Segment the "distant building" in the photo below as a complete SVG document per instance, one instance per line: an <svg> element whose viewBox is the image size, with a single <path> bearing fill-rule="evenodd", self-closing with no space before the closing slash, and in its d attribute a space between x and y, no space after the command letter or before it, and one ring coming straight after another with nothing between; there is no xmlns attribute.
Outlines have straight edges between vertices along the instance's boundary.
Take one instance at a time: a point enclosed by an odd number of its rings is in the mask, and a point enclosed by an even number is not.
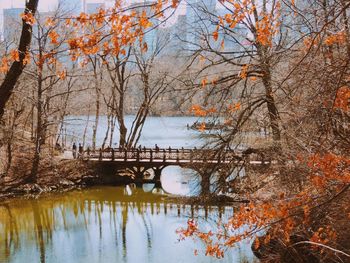
<svg viewBox="0 0 350 263"><path fill-rule="evenodd" d="M104 8L105 8L105 4L103 3L86 3L86 13L90 14L95 13L99 11L99 9Z"/></svg>
<svg viewBox="0 0 350 263"><path fill-rule="evenodd" d="M155 18L151 18L150 21L152 23L152 27L146 29L145 32L144 38L144 42L146 42L148 47L148 51L146 53L150 54L155 51L158 46L160 43L159 42L165 36L160 36L160 32L159 27L158 27L160 23L159 19ZM150 1L144 1L146 2L132 4L128 6L134 11L141 14L141 12L145 11L147 16L147 17L151 17L153 14L153 12L151 8L152 3L156 4L156 2Z"/></svg>
<svg viewBox="0 0 350 263"><path fill-rule="evenodd" d="M187 46L188 50L196 50L201 43L200 36L204 34L208 35L215 30L215 26L213 24L211 20L212 15L216 15L216 0L188 0L186 7L186 20L188 30L186 34Z"/></svg>
<svg viewBox="0 0 350 263"><path fill-rule="evenodd" d="M298 41L310 32L309 26L317 22L313 19L315 19L315 14L311 11L314 9L309 6L313 3L306 1L298 1L296 8L304 15L300 16L295 16L294 11L291 10L290 6L282 1L281 8L281 16L282 18L280 31L283 36L291 45Z"/></svg>
<svg viewBox="0 0 350 263"><path fill-rule="evenodd" d="M45 12L37 11L36 14L36 19L39 20L41 25L44 26L48 18L51 18L55 16L55 12L51 11L49 12ZM37 26L33 26L33 38L38 37L38 28ZM34 40L33 41L34 43Z"/></svg>
<svg viewBox="0 0 350 263"><path fill-rule="evenodd" d="M211 34L215 31L216 27L215 23L212 22L213 18L216 14L216 0L188 0L186 3L186 9L185 14L179 15L175 24L169 27L160 30L164 32L168 32L169 36L169 44L165 53L179 57L186 56L199 49L201 46L206 44L202 42L204 38L212 40Z"/></svg>
<svg viewBox="0 0 350 263"><path fill-rule="evenodd" d="M186 52L187 38L187 30L188 26L187 22L186 15L179 15L175 24L170 27L165 28L161 29L162 31L161 35L162 34L168 34L169 44L165 52L166 54L176 56L181 56L182 52Z"/></svg>
<svg viewBox="0 0 350 263"><path fill-rule="evenodd" d="M4 9L3 12L3 36L5 41L8 42L17 41L18 39L19 33L21 29L22 24L22 20L21 15L24 11L24 8L11 8L9 9Z"/></svg>
<svg viewBox="0 0 350 263"><path fill-rule="evenodd" d="M72 14L73 15L78 15L82 12L84 11L83 1L81 0L58 0L59 5L63 10Z"/></svg>
<svg viewBox="0 0 350 263"><path fill-rule="evenodd" d="M239 24L237 24L234 28L230 30L230 33L222 34L220 31L219 35L219 39L217 45L216 43L216 48L220 49L222 39L223 41L224 39L224 51L228 52L241 50L246 46L251 44L247 42L246 38L248 34L248 29ZM221 8L216 10L217 15L224 18L225 14L231 13L227 9Z"/></svg>

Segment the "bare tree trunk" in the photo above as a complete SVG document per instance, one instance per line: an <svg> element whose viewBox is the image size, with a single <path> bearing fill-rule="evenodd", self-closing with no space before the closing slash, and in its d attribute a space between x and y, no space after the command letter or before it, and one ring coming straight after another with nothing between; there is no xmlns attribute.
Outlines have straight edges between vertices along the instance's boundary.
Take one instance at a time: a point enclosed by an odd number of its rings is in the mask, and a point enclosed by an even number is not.
<svg viewBox="0 0 350 263"><path fill-rule="evenodd" d="M32 25L23 20L22 30L18 49L19 55L19 61L14 61L6 75L4 80L0 87L0 120L2 119L4 112L5 106L11 95L17 81L19 77L22 73L25 66L24 61L25 57L30 45L32 37ZM30 13L34 16L36 12L39 0L28 0L25 7L24 14L28 14Z"/></svg>
<svg viewBox="0 0 350 263"><path fill-rule="evenodd" d="M42 102L42 68L38 70L38 81L37 102L37 120L36 125L37 125L36 129L35 148L34 157L32 166L31 175L29 180L32 182L36 182L38 170L40 162L40 156L43 140L42 136L43 136L43 122L42 118L43 113Z"/></svg>
<svg viewBox="0 0 350 263"><path fill-rule="evenodd" d="M50 77L50 83L48 87L46 89L46 94L45 99L43 103L43 113L42 128L43 126L42 133L42 143L43 145L46 144L47 140L48 137L49 139L49 147L52 141L52 136L50 135L49 124L48 115L51 109L51 97L52 89L54 84L53 77Z"/></svg>
<svg viewBox="0 0 350 263"><path fill-rule="evenodd" d="M95 123L93 128L92 145L92 149L95 150L96 148L96 139L99 122L100 108L100 90L98 78L97 74L97 70L96 65L94 69L95 86L95 90L96 98L95 102L96 107L95 114Z"/></svg>
<svg viewBox="0 0 350 263"><path fill-rule="evenodd" d="M111 113L108 113L107 116L107 128L106 132L102 145L102 149L106 148L105 147L105 145L107 141L110 130L111 124Z"/></svg>
<svg viewBox="0 0 350 263"><path fill-rule="evenodd" d="M84 149L85 147L86 137L87 129L89 124L90 116L90 106L88 110L88 115L86 123L84 130L83 136L83 140L82 145Z"/></svg>
<svg viewBox="0 0 350 263"><path fill-rule="evenodd" d="M23 108L19 110L14 109L14 113L11 119L9 120L11 121L10 126L10 133L9 137L7 141L7 162L6 169L5 173L7 174L11 168L13 156L12 155L12 148L13 142L15 135L15 131L17 127L17 119L19 118L22 113L24 109Z"/></svg>
<svg viewBox="0 0 350 263"><path fill-rule="evenodd" d="M119 144L122 148L126 146L127 141L126 140L127 133L127 129L125 125L124 118L124 94L122 95L120 95L119 102L118 114L117 117L119 126L120 134Z"/></svg>
<svg viewBox="0 0 350 263"><path fill-rule="evenodd" d="M59 143L60 137L64 135L63 134L64 118L66 117L66 110L68 105L69 99L71 93L71 89L74 84L74 80L73 82L71 77L67 85L68 85L67 90L67 95L65 98L64 103L62 108L63 110L60 115L60 121L59 119L60 126L58 134L56 138L56 144Z"/></svg>
<svg viewBox="0 0 350 263"><path fill-rule="evenodd" d="M113 143L114 133L116 121L116 117L112 112L111 125L110 137L110 141L109 143L111 147L113 147Z"/></svg>
<svg viewBox="0 0 350 263"><path fill-rule="evenodd" d="M343 11L343 21L346 37L347 55L349 58L350 54L350 34L349 25L349 21L347 13L346 2L343 0L341 0L341 3L344 10Z"/></svg>
<svg viewBox="0 0 350 263"><path fill-rule="evenodd" d="M8 173L11 167L12 163L12 140L9 140L7 143L7 163L6 167L5 174L9 174Z"/></svg>
<svg viewBox="0 0 350 263"><path fill-rule="evenodd" d="M31 112L31 141L34 141L35 134L33 133L35 133L34 129L35 117L34 108L35 110L35 105L36 104L32 103ZM32 93L32 97L34 98L35 96L35 92L33 88Z"/></svg>
<svg viewBox="0 0 350 263"><path fill-rule="evenodd" d="M129 48L126 57L122 60L118 57L111 59L115 67L111 67L111 66L105 58L104 63L106 66L108 73L113 84L112 89L112 98L113 102L112 106L113 112L112 114L116 116L119 128L119 147L126 147L127 141L127 129L125 123L124 108L125 98L128 80L129 76L126 76L125 71L126 73L126 63L130 56L131 52L131 48Z"/></svg>
<svg viewBox="0 0 350 263"><path fill-rule="evenodd" d="M273 136L273 140L276 141L280 141L281 137L281 135L279 125L279 119L278 112L274 98L272 92L271 79L271 75L270 71L268 67L267 66L264 70L264 76L262 79L265 89L265 93L268 112L269 116L270 124L272 130Z"/></svg>

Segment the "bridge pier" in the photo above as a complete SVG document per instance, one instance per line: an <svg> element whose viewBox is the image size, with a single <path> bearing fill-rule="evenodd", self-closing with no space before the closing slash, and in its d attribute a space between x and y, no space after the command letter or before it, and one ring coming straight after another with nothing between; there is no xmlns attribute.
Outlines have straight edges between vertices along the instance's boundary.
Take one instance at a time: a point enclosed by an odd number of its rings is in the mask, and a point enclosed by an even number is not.
<svg viewBox="0 0 350 263"><path fill-rule="evenodd" d="M154 172L154 176L153 180L157 183L158 181L160 184L160 180L162 171L165 167L166 166L161 166L159 167L153 167L152 169Z"/></svg>
<svg viewBox="0 0 350 263"><path fill-rule="evenodd" d="M141 165L133 166L127 169L133 174L133 181L138 184L138 183L141 184L147 182L154 182L158 188L162 185L161 184L160 180L162 171L166 166L167 165L156 166L152 165L152 166L145 164L147 165ZM153 176L153 177L150 176L154 175ZM153 175L152 173L153 170Z"/></svg>
<svg viewBox="0 0 350 263"><path fill-rule="evenodd" d="M200 176L202 177L201 184L201 195L209 195L210 193L210 174L208 173L204 173Z"/></svg>
<svg viewBox="0 0 350 263"><path fill-rule="evenodd" d="M144 173L146 169L144 167L140 166L133 166L135 167L131 167L133 168L131 169L134 175L134 179L135 183L142 183L144 175Z"/></svg>
<svg viewBox="0 0 350 263"><path fill-rule="evenodd" d="M211 175L216 171L216 167L202 167L204 168L196 169L197 171L201 176L201 195L205 196L210 195L210 191L211 181L210 183Z"/></svg>
<svg viewBox="0 0 350 263"><path fill-rule="evenodd" d="M218 169L218 179L216 183L217 183L217 189L215 189L219 192L226 193L228 189L228 182L226 181L229 176L231 175L232 171L230 168L226 167L221 167L223 168Z"/></svg>

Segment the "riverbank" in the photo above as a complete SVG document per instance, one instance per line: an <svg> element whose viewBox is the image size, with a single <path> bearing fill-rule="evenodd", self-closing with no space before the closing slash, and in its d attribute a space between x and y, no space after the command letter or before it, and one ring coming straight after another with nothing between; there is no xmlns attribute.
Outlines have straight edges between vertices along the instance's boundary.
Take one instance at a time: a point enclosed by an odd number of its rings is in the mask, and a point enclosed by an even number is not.
<svg viewBox="0 0 350 263"><path fill-rule="evenodd" d="M10 177L5 177L1 179L0 201L4 199L19 196L36 196L42 193L59 192L67 191L86 187L91 179L95 178L97 175L82 162L57 160L54 158L50 161L45 159L39 170L37 177L37 181L34 183L28 182L26 179L28 176L27 172L21 170L28 166L24 163L22 169L17 168L19 173Z"/></svg>
<svg viewBox="0 0 350 263"><path fill-rule="evenodd" d="M34 183L27 182L28 175L22 170L22 176L16 176L2 178L0 194L0 200L3 200L21 196L28 198L35 198L43 194L72 191L73 190L82 189L99 186L124 186L133 182L131 178L126 175L119 175L115 174L115 168L107 165L100 166L98 165L92 165L88 162L80 160L63 160L56 157L42 161L41 167L37 176L37 181ZM169 201L174 201L185 204L202 205L228 205L236 203L249 202L248 200L232 195L221 195L211 194L207 196L184 196L172 194L167 194L166 197ZM28 166L23 164L23 168ZM27 168L29 172L31 170Z"/></svg>

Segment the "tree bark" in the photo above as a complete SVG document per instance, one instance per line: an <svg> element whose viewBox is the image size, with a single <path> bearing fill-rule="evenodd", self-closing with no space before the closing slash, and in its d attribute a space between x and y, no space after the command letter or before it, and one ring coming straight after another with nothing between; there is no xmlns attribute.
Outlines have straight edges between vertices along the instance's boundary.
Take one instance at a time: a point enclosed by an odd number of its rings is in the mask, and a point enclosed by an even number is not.
<svg viewBox="0 0 350 263"><path fill-rule="evenodd" d="M109 137L110 142L109 144L113 149L113 143L114 133L116 122L116 117L112 112L111 124L110 139Z"/></svg>
<svg viewBox="0 0 350 263"><path fill-rule="evenodd" d="M119 146L123 148L124 147L126 146L126 143L127 129L124 122L124 94L121 94L119 100L119 105L118 112L117 116L120 133L119 132L120 137L119 142Z"/></svg>
<svg viewBox="0 0 350 263"><path fill-rule="evenodd" d="M10 98L16 83L18 79L22 73L25 66L24 61L27 52L30 46L31 41L32 37L32 25L28 24L27 22L23 20L23 24L22 29L18 50L19 54L19 61L14 61L6 75L4 80L0 87L0 120L2 119L4 112L6 104L9 99ZM34 16L36 12L39 0L27 0L24 12L26 14L30 13Z"/></svg>
<svg viewBox="0 0 350 263"><path fill-rule="evenodd" d="M36 123L37 127L36 128L35 149L32 167L31 174L29 181L34 183L35 182L36 182L40 161L41 148L43 144L44 140L43 136L45 135L43 124L43 116L42 89L42 67L40 67L38 71L38 77L37 82L38 80L37 102L37 119ZM42 54L40 54L41 58Z"/></svg>
<svg viewBox="0 0 350 263"><path fill-rule="evenodd" d="M104 149L107 141L108 140L108 136L110 131L111 123L111 113L107 113L107 128L104 139L102 145L102 149Z"/></svg>
<svg viewBox="0 0 350 263"><path fill-rule="evenodd" d="M96 141L97 131L99 123L100 107L100 83L98 79L97 65L97 61L95 59L94 72L95 84L96 100L95 121L94 128L93 126L92 144L92 149L95 150L96 148Z"/></svg>
<svg viewBox="0 0 350 263"><path fill-rule="evenodd" d="M278 110L272 93L271 78L271 74L269 69L268 67L264 69L264 76L262 79L265 89L266 98L268 113L274 141L277 142L281 140L281 134L279 125L279 121Z"/></svg>

